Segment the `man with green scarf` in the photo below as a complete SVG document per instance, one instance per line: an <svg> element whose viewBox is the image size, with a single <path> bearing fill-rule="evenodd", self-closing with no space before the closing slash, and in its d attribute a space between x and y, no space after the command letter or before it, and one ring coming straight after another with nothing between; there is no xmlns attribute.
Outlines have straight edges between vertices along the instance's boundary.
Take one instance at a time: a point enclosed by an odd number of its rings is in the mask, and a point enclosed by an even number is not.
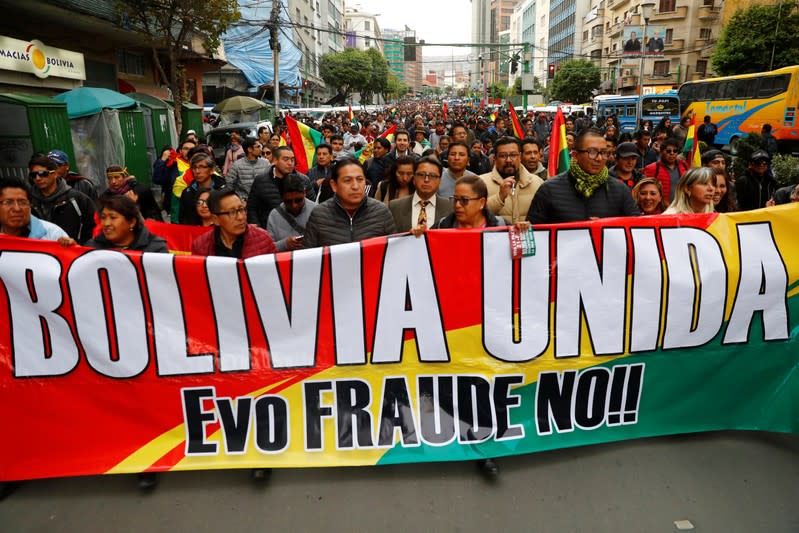
<svg viewBox="0 0 799 533"><path fill-rule="evenodd" d="M609 153L605 139L597 129L589 129L578 136L571 154L571 166L569 170L548 180L541 185L533 199L527 218L532 224L545 224L569 222L609 217L641 215L628 187L619 180L609 178L605 162Z"/></svg>

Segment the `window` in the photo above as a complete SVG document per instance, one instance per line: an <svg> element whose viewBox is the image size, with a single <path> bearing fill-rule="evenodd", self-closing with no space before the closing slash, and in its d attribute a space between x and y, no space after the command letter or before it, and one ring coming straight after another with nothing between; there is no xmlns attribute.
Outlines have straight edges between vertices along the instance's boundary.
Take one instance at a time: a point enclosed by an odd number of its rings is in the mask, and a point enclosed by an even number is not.
<svg viewBox="0 0 799 533"><path fill-rule="evenodd" d="M118 71L123 73L140 76L144 76L144 63L142 55L129 52L122 50L117 50L117 65Z"/></svg>
<svg viewBox="0 0 799 533"><path fill-rule="evenodd" d="M367 48L371 47L371 41L369 37L367 35L365 38L364 36L365 47Z"/></svg>
<svg viewBox="0 0 799 533"><path fill-rule="evenodd" d="M673 38L673 29L669 28L670 29L666 29L664 39L664 45L668 45L672 44Z"/></svg>
<svg viewBox="0 0 799 533"><path fill-rule="evenodd" d="M711 29L709 28L701 28L700 30L700 34L699 39L704 40L709 40L711 37Z"/></svg>
<svg viewBox="0 0 799 533"><path fill-rule="evenodd" d="M760 80L760 87L758 93L758 97L763 98L768 98L773 97L786 91L790 80L790 75L785 75L765 77Z"/></svg>
<svg viewBox="0 0 799 533"><path fill-rule="evenodd" d="M659 12L672 12L676 11L676 0L660 0Z"/></svg>
<svg viewBox="0 0 799 533"><path fill-rule="evenodd" d="M371 30L371 26L370 21L364 21L364 29L368 31L369 30Z"/></svg>
<svg viewBox="0 0 799 533"><path fill-rule="evenodd" d="M601 60L602 56L602 51L600 50L595 50L590 53L591 60L598 61L596 60Z"/></svg>
<svg viewBox="0 0 799 533"><path fill-rule="evenodd" d="M697 74L702 74L703 76L706 72L707 65L707 61L705 60L697 60L696 67L695 69Z"/></svg>
<svg viewBox="0 0 799 533"><path fill-rule="evenodd" d="M586 41L588 40L589 33L588 30L585 30L583 33L583 40Z"/></svg>
<svg viewBox="0 0 799 533"><path fill-rule="evenodd" d="M670 60L664 60L662 61L655 61L653 68L653 76L668 76L670 73Z"/></svg>
<svg viewBox="0 0 799 533"><path fill-rule="evenodd" d="M703 5L707 7L713 7L714 5L714 0L703 0Z"/></svg>

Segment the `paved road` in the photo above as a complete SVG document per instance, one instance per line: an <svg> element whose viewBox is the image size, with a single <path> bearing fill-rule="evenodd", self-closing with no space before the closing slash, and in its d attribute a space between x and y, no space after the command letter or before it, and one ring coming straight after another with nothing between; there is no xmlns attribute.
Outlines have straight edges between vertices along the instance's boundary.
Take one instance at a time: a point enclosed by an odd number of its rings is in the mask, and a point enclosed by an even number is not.
<svg viewBox="0 0 799 533"><path fill-rule="evenodd" d="M799 532L799 435L734 432L715 433L650 439L571 449L503 459L500 480L493 484L482 479L471 463L447 463L380 467L277 470L269 484L259 488L249 482L247 471L180 472L161 475L159 487L152 494L140 494L133 476L104 476L30 481L0 504L0 530L4 533L29 532L232 532L378 531L385 532L470 531L615 532L677 532L674 520L690 520L697 532Z"/></svg>

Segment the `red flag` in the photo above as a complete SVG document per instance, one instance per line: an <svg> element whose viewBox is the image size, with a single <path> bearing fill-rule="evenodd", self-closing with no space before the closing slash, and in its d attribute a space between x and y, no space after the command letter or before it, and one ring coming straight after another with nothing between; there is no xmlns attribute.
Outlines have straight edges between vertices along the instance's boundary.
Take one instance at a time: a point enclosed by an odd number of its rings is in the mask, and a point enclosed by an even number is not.
<svg viewBox="0 0 799 533"><path fill-rule="evenodd" d="M509 110L513 133L517 138L522 139L524 136L524 131L519 120L515 110L511 102L508 102Z"/></svg>

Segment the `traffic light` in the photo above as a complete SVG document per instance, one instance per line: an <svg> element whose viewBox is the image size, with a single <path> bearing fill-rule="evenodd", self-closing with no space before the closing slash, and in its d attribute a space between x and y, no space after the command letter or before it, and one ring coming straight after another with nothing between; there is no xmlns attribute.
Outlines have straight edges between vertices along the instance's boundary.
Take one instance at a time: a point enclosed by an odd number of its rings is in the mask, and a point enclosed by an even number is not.
<svg viewBox="0 0 799 533"><path fill-rule="evenodd" d="M415 37L404 37L403 44L404 42L404 62L412 62L417 60Z"/></svg>
<svg viewBox="0 0 799 533"><path fill-rule="evenodd" d="M549 64L548 67L548 79L553 79L555 75L555 65L553 64Z"/></svg>
<svg viewBox="0 0 799 533"><path fill-rule="evenodd" d="M518 70L518 63L519 57L518 55L514 55L511 59L510 73L515 75Z"/></svg>

